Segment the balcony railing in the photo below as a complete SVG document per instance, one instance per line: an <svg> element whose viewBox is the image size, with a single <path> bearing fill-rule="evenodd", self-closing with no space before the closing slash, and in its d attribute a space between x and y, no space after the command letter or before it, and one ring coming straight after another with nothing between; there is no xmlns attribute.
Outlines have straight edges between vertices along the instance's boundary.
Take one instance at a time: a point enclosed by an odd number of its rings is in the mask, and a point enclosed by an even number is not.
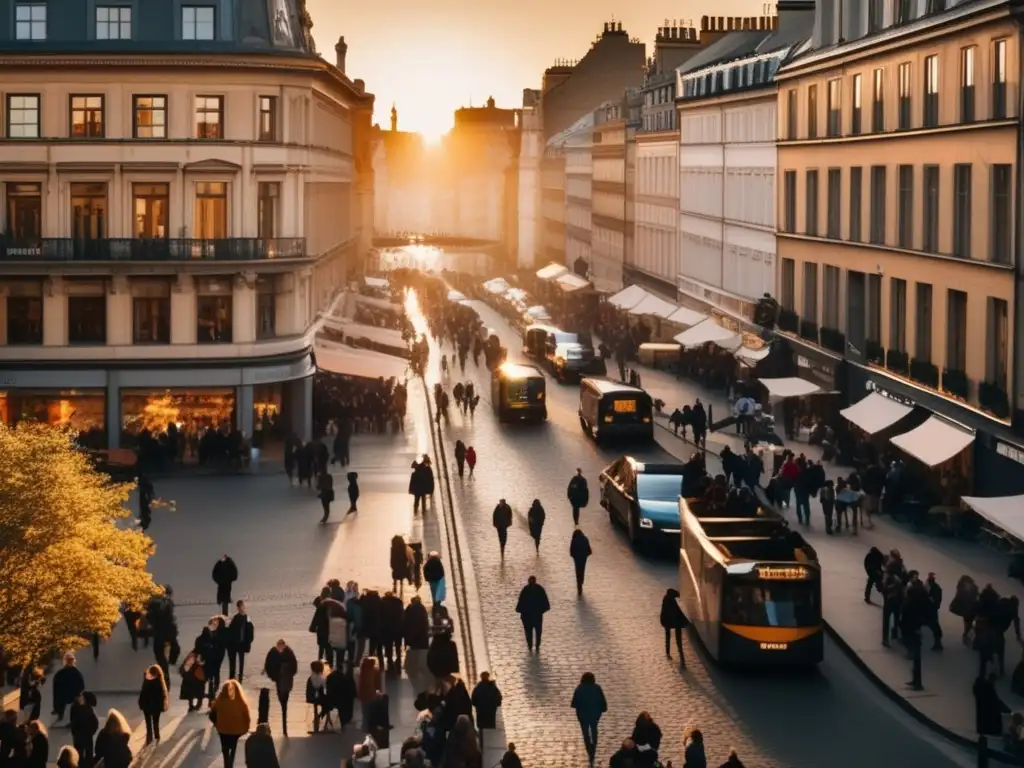
<svg viewBox="0 0 1024 768"><path fill-rule="evenodd" d="M846 351L846 342L845 335L837 329L826 327L820 328L820 342L821 346L839 354L844 355Z"/></svg>
<svg viewBox="0 0 1024 768"><path fill-rule="evenodd" d="M891 371L898 373L905 374L909 372L909 355L904 351L890 348L887 353L886 358L886 367Z"/></svg>
<svg viewBox="0 0 1024 768"><path fill-rule="evenodd" d="M815 344L819 344L819 330L817 324L809 320L801 320L799 333L800 337Z"/></svg>
<svg viewBox="0 0 1024 768"><path fill-rule="evenodd" d="M970 393L970 380L964 371L953 369L944 369L942 373L942 379L941 386L944 391L957 397L963 400L968 400Z"/></svg>
<svg viewBox="0 0 1024 768"><path fill-rule="evenodd" d="M868 361L880 365L884 365L886 357L886 350L881 346L880 342L868 339L866 342L865 356Z"/></svg>
<svg viewBox="0 0 1024 768"><path fill-rule="evenodd" d="M915 358L910 361L910 378L919 383L934 389L938 389L940 379L939 370L931 361Z"/></svg>
<svg viewBox="0 0 1024 768"><path fill-rule="evenodd" d="M991 413L999 418L1007 418L1010 414L1009 400L1008 395L1004 388L1000 385L984 381L979 383L978 389L979 399L979 404L981 408Z"/></svg>
<svg viewBox="0 0 1024 768"><path fill-rule="evenodd" d="M107 238L102 239L44 238L30 241L18 240L0 236L0 261L62 261L177 262L200 261L253 261L303 258L307 256L305 238L288 238L158 239Z"/></svg>

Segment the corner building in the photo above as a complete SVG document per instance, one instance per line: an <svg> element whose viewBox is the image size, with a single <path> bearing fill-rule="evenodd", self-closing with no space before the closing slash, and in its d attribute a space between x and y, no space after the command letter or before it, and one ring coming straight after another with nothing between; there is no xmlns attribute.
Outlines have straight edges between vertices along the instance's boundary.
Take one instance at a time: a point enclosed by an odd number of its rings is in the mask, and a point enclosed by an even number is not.
<svg viewBox="0 0 1024 768"><path fill-rule="evenodd" d="M783 308L779 326L792 336L801 356L832 372L844 358L849 365L835 381L853 403L872 390L943 416L943 424L974 436L966 463L957 466L980 496L1024 492L1020 423L1013 429L1010 418L1022 410L1021 375L1014 375L1018 242L1017 158L1020 139L1020 31L1008 3L981 0L957 3L817 3L815 33L803 52L778 71L778 297Z"/></svg>
<svg viewBox="0 0 1024 768"><path fill-rule="evenodd" d="M60 0L2 1L0 7L0 417L7 423L40 418L86 432L95 447L129 446L143 427L160 430L173 423L232 425L251 434L254 419L270 416L276 426L309 436L313 372L310 332L317 313L327 307L369 245L372 234L371 95L344 73L346 46L339 40L335 65L317 57L310 33L311 23L302 0L223 0L119 2Z"/></svg>

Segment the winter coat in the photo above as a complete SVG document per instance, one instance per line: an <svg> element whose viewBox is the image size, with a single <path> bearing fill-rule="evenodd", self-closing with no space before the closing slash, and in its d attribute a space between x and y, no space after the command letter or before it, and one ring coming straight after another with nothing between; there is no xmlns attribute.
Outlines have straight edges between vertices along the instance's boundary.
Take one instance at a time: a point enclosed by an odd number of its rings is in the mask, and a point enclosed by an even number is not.
<svg viewBox="0 0 1024 768"><path fill-rule="evenodd" d="M704 746L703 742L698 742L694 741L687 745L684 755L684 768L707 768L707 763Z"/></svg>
<svg viewBox="0 0 1024 768"><path fill-rule="evenodd" d="M528 514L528 525L531 537L539 540L546 520L546 513L543 507L539 502L535 502L530 508Z"/></svg>
<svg viewBox="0 0 1024 768"><path fill-rule="evenodd" d="M392 551L390 555L390 564L393 581L400 581L409 580L414 562L414 557L411 549L407 545L403 551Z"/></svg>
<svg viewBox="0 0 1024 768"><path fill-rule="evenodd" d="M225 642L225 630L211 630L205 626L200 635L196 640L194 650L202 656L206 667L207 677L211 677L211 672L219 669L223 662L226 651Z"/></svg>
<svg viewBox="0 0 1024 768"><path fill-rule="evenodd" d="M361 633L364 637L374 640L379 640L382 635L382 624L381 620L382 600L380 596L376 591L370 590L360 598L360 602L362 610L362 628Z"/></svg>
<svg viewBox="0 0 1024 768"><path fill-rule="evenodd" d="M545 590L539 583L524 585L518 598L516 610L524 621L534 621L542 618L544 613L550 611L550 604Z"/></svg>
<svg viewBox="0 0 1024 768"><path fill-rule="evenodd" d="M570 541L569 555L578 564L585 564L587 559L592 555L592 550L588 538L581 531L577 530L573 534Z"/></svg>
<svg viewBox="0 0 1024 768"><path fill-rule="evenodd" d="M129 744L130 734L114 734L102 729L97 736L94 751L95 762L103 761L103 768L131 768L133 757Z"/></svg>
<svg viewBox="0 0 1024 768"><path fill-rule="evenodd" d="M408 648L416 650L423 650L428 648L430 643L429 634L429 618L427 610L421 602L414 602L405 607L402 624L402 635Z"/></svg>
<svg viewBox="0 0 1024 768"><path fill-rule="evenodd" d="M667 629L686 628L689 623L684 613L678 604L679 592L674 589L669 589L663 598L660 615L660 620L661 626Z"/></svg>
<svg viewBox="0 0 1024 768"><path fill-rule="evenodd" d="M307 704L313 704L322 705L326 704L327 700L326 678L321 676L318 681L311 675L307 680L305 692L305 700Z"/></svg>
<svg viewBox="0 0 1024 768"><path fill-rule="evenodd" d="M576 688L573 694L570 707L574 709L580 722L587 723L597 723L607 710L607 702L600 685L596 683L581 683Z"/></svg>
<svg viewBox="0 0 1024 768"><path fill-rule="evenodd" d="M975 698L976 714L976 730L979 735L994 736L1000 736L1003 732L1002 715L1011 712L1009 708L1001 699L992 682L985 678L977 678L973 686L973 694Z"/></svg>
<svg viewBox="0 0 1024 768"><path fill-rule="evenodd" d="M348 624L346 618L338 616L331 616L327 621L327 643L332 649L340 650L347 647L349 641Z"/></svg>
<svg viewBox="0 0 1024 768"><path fill-rule="evenodd" d="M865 573L870 576L877 577L881 575L885 560L884 554L876 547L872 547L865 557L863 562Z"/></svg>
<svg viewBox="0 0 1024 768"><path fill-rule="evenodd" d="M281 768L272 736L258 732L246 738L244 749L246 768Z"/></svg>
<svg viewBox="0 0 1024 768"><path fill-rule="evenodd" d="M138 705L143 714L153 715L167 711L169 703L166 687L160 679L146 677L143 681L138 698Z"/></svg>
<svg viewBox="0 0 1024 768"><path fill-rule="evenodd" d="M194 701L205 697L206 687L206 677L202 665L197 663L187 669L184 664L178 669L181 676L179 696L180 700Z"/></svg>
<svg viewBox="0 0 1024 768"><path fill-rule="evenodd" d="M92 743L100 725L96 714L93 708L87 704L75 704L71 706L69 723L73 742L78 743L87 742Z"/></svg>
<svg viewBox="0 0 1024 768"><path fill-rule="evenodd" d="M475 449L471 446L467 448L466 457L466 461L469 467L472 468L476 466L477 460L477 455Z"/></svg>
<svg viewBox="0 0 1024 768"><path fill-rule="evenodd" d="M53 676L53 695L55 707L59 709L71 705L77 696L85 690L85 684L84 677L79 669L73 666L64 666Z"/></svg>
<svg viewBox="0 0 1024 768"><path fill-rule="evenodd" d="M49 751L49 742L47 736L42 733L38 733L31 738L29 756L25 764L25 768L46 768L48 763Z"/></svg>
<svg viewBox="0 0 1024 768"><path fill-rule="evenodd" d="M218 734L237 736L242 736L248 733L251 725L251 718L249 708L245 701L240 698L231 699L226 697L218 697L210 703L210 711L214 719L214 724Z"/></svg>
<svg viewBox="0 0 1024 768"><path fill-rule="evenodd" d="M428 648L426 661L428 669L434 676L439 678L454 674L459 671L460 663L458 649L453 640L450 632L441 632L432 639Z"/></svg>
<svg viewBox="0 0 1024 768"><path fill-rule="evenodd" d="M290 647L286 647L284 651L278 651L275 646L268 653L265 659L264 668L268 677L276 684L278 691L286 690L290 692L293 686L293 682L298 670L298 664L294 653Z"/></svg>
<svg viewBox="0 0 1024 768"><path fill-rule="evenodd" d="M388 642L401 642L402 636L402 627L404 612L404 606L401 599L394 595L387 595L381 599L381 638Z"/></svg>
<svg viewBox="0 0 1024 768"><path fill-rule="evenodd" d="M496 729L496 713L502 702L502 695L494 680L480 681L474 688L471 697L472 704L476 712L476 727L481 728Z"/></svg>
<svg viewBox="0 0 1024 768"><path fill-rule="evenodd" d="M428 557L423 569L423 575L426 581L431 582L437 582L445 577L445 571L440 557Z"/></svg>
<svg viewBox="0 0 1024 768"><path fill-rule="evenodd" d="M247 614L236 613L231 619L225 635L225 646L230 651L245 653L250 653L254 637L254 626Z"/></svg>
<svg viewBox="0 0 1024 768"><path fill-rule="evenodd" d="M567 490L567 497L571 505L581 508L586 507L589 502L589 490L587 480L580 475L576 475L570 480Z"/></svg>
<svg viewBox="0 0 1024 768"><path fill-rule="evenodd" d="M504 529L507 530L512 524L513 520L511 507L506 503L503 502L496 505L492 515L492 523L495 528L500 530Z"/></svg>
<svg viewBox="0 0 1024 768"><path fill-rule="evenodd" d="M350 670L343 671L335 668L326 678L328 706L339 711L341 724L345 725L352 721L354 710L354 702L356 698L356 685L355 680Z"/></svg>
<svg viewBox="0 0 1024 768"><path fill-rule="evenodd" d="M218 561L213 568L212 573L212 578L217 586L217 598L218 602L225 602L230 601L232 584L238 579L238 572L237 567L232 558L229 557Z"/></svg>

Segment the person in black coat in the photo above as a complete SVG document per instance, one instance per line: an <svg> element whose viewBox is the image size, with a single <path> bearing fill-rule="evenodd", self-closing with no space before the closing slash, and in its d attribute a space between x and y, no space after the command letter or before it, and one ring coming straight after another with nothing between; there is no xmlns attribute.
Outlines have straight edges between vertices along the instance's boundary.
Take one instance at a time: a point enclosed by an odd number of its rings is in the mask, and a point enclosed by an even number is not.
<svg viewBox="0 0 1024 768"><path fill-rule="evenodd" d="M382 598L376 590L367 590L360 599L360 605L362 613L362 636L366 643L365 654L377 657L382 670L384 666L382 614Z"/></svg>
<svg viewBox="0 0 1024 768"><path fill-rule="evenodd" d="M589 501L589 490L586 478L582 475L582 469L577 468L576 474L569 482L567 490L567 497L570 503L572 510L574 525L579 525L580 510L588 505Z"/></svg>
<svg viewBox="0 0 1024 768"><path fill-rule="evenodd" d="M138 705L144 717L146 729L146 745L151 744L153 740L160 741L160 719L162 714L169 709L169 698L168 691L161 668L157 665L152 665L146 671L138 698Z"/></svg>
<svg viewBox="0 0 1024 768"><path fill-rule="evenodd" d="M239 576L237 567L233 560L225 553L214 567L212 573L212 578L217 587L217 602L221 607L222 614L227 615L232 601L231 593L233 584Z"/></svg>
<svg viewBox="0 0 1024 768"><path fill-rule="evenodd" d="M495 682L490 677L489 673L485 671L480 673L479 681L472 691L471 701L476 714L476 726L480 732L481 750L485 749L483 744L484 738L483 729L496 729L496 714L502 703L502 695Z"/></svg>
<svg viewBox="0 0 1024 768"><path fill-rule="evenodd" d="M24 744L24 735L18 726L18 712L12 709L0 714L0 766L6 767L13 765L19 765L15 761L16 746Z"/></svg>
<svg viewBox="0 0 1024 768"><path fill-rule="evenodd" d="M457 464L458 474L460 478L464 477L465 464L466 460L466 447L463 441L457 439L454 450L454 454Z"/></svg>
<svg viewBox="0 0 1024 768"><path fill-rule="evenodd" d="M225 642L229 665L229 677L240 682L243 680L245 655L249 653L254 639L254 625L248 616L245 601L239 600L236 604L237 612L231 619L226 631Z"/></svg>
<svg viewBox="0 0 1024 768"><path fill-rule="evenodd" d="M69 720L73 746L78 751L81 766L91 766L93 761L94 747L94 740L99 728L98 718L95 712L97 701L95 695L90 692L86 691L80 694L71 706ZM3 755L0 749L0 765L3 765Z"/></svg>
<svg viewBox="0 0 1024 768"><path fill-rule="evenodd" d="M146 623L148 630L152 635L154 656L156 663L160 665L165 674L165 679L169 678L169 666L176 663L180 652L180 647L178 641L179 631L176 620L173 598L173 589L168 585L164 585L164 594L151 599L147 607L146 616Z"/></svg>
<svg viewBox="0 0 1024 768"><path fill-rule="evenodd" d="M433 637L428 648L426 661L428 670L434 677L439 679L458 673L460 666L458 649L452 637L451 629L446 629Z"/></svg>
<svg viewBox="0 0 1024 768"><path fill-rule="evenodd" d="M866 576L866 582L864 592L864 603L872 603L870 598L872 589L878 589L880 593L882 592L883 570L885 562L885 556L879 548L875 547L871 547L864 559L863 563Z"/></svg>
<svg viewBox="0 0 1024 768"><path fill-rule="evenodd" d="M682 640L682 630L686 628L689 623L677 601L681 594L676 589L667 589L662 601L660 616L660 622L665 632L665 648L667 657L671 658L671 636L674 630L676 646L680 657L680 664L685 667L685 659Z"/></svg>
<svg viewBox="0 0 1024 768"><path fill-rule="evenodd" d="M54 707L53 714L57 715L57 721L63 720L65 711L86 688L83 674L77 669L75 655L69 652L64 655L63 660L64 665L53 677L53 703Z"/></svg>
<svg viewBox="0 0 1024 768"><path fill-rule="evenodd" d="M226 626L222 616L214 616L195 641L194 650L203 660L204 675L208 683L208 698L212 701L218 693L220 685L220 673L226 652Z"/></svg>
<svg viewBox="0 0 1024 768"><path fill-rule="evenodd" d="M581 530L578 528L573 531L570 543L569 553L574 563L578 596L582 596L586 565L588 559L591 555L592 551L589 540Z"/></svg>
<svg viewBox="0 0 1024 768"><path fill-rule="evenodd" d="M513 521L512 509L503 497L496 506L492 514L492 523L497 532L501 556L503 559L508 537L508 530L511 526Z"/></svg>
<svg viewBox="0 0 1024 768"><path fill-rule="evenodd" d="M402 656L402 627L405 609L401 599L391 591L387 591L381 601L380 617L381 621L381 638L388 671L393 671L401 668Z"/></svg>
<svg viewBox="0 0 1024 768"><path fill-rule="evenodd" d="M534 499L528 512L528 525L531 536L535 542L536 551L539 553L539 547L542 533L546 518L546 512L538 499Z"/></svg>
<svg viewBox="0 0 1024 768"><path fill-rule="evenodd" d="M1010 712L1009 707L1003 702L995 688L995 683L997 676L996 672L991 672L984 676L978 676L973 685L973 694L975 699L976 713L976 730L979 735L998 737L1003 734L1002 715Z"/></svg>
<svg viewBox="0 0 1024 768"><path fill-rule="evenodd" d="M445 577L445 571L439 553L435 551L431 551L423 567L423 575L429 586L432 600L435 604L444 601L438 599L440 586L442 581Z"/></svg>
<svg viewBox="0 0 1024 768"><path fill-rule="evenodd" d="M337 710L339 715L339 725L342 730L352 721L354 714L354 706L357 693L356 685L351 666L346 664L341 668L334 669L326 678L326 692L327 702L324 709L331 710Z"/></svg>
<svg viewBox="0 0 1024 768"><path fill-rule="evenodd" d="M48 764L49 750L49 743L47 731L42 722L35 720L28 723L27 729L29 744L29 751L28 758L24 764L24 768L46 768Z"/></svg>
<svg viewBox="0 0 1024 768"><path fill-rule="evenodd" d="M515 612L519 613L524 630L529 652L533 651L535 647L538 652L541 644L544 614L550 610L550 603L545 590L537 581L536 577L531 575L519 595Z"/></svg>

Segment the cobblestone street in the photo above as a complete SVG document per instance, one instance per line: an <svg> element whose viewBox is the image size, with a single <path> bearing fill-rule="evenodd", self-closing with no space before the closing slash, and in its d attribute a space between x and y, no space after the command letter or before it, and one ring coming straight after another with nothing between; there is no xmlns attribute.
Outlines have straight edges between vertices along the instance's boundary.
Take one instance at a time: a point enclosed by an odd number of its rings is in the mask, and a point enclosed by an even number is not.
<svg viewBox="0 0 1024 768"><path fill-rule="evenodd" d="M704 730L709 765L719 765L734 746L747 766L858 768L871 763L947 767L962 764L962 755L932 744L932 736L883 698L833 646L820 673L807 676L755 675L725 672L709 664L687 639L688 666L684 672L665 656L658 615L663 590L677 583L676 565L672 557L635 556L622 531L613 528L598 502L598 472L619 454L599 449L581 433L577 416L578 389L548 380L549 423L539 426L500 425L490 410L487 370L473 368L471 360L464 377L473 379L482 400L474 418L454 413L444 438L449 457L456 438L475 447L479 457L475 480L453 478L453 489L475 567L492 669L505 696L504 717L508 738L517 743L525 765L558 767L586 765L581 738L569 701L583 671L593 671L606 694L610 710L601 723L598 763L604 765L643 709L649 710L665 732L663 755L682 765L682 730L690 725ZM582 601L577 599L568 547L573 524L564 489L576 467L582 468L590 484L592 501L580 520L593 548ZM518 591L532 573L547 590L553 607L545 619L543 648L539 656L527 654L521 625L514 610ZM490 514L502 496L512 505L516 519L502 563ZM498 315L481 303L474 303L485 325L498 329L513 361L520 358L521 341ZM544 504L548 518L538 556L526 528L526 511L535 496ZM650 461L674 461L661 448L634 454ZM448 389L461 377L453 372L445 382Z"/></svg>

